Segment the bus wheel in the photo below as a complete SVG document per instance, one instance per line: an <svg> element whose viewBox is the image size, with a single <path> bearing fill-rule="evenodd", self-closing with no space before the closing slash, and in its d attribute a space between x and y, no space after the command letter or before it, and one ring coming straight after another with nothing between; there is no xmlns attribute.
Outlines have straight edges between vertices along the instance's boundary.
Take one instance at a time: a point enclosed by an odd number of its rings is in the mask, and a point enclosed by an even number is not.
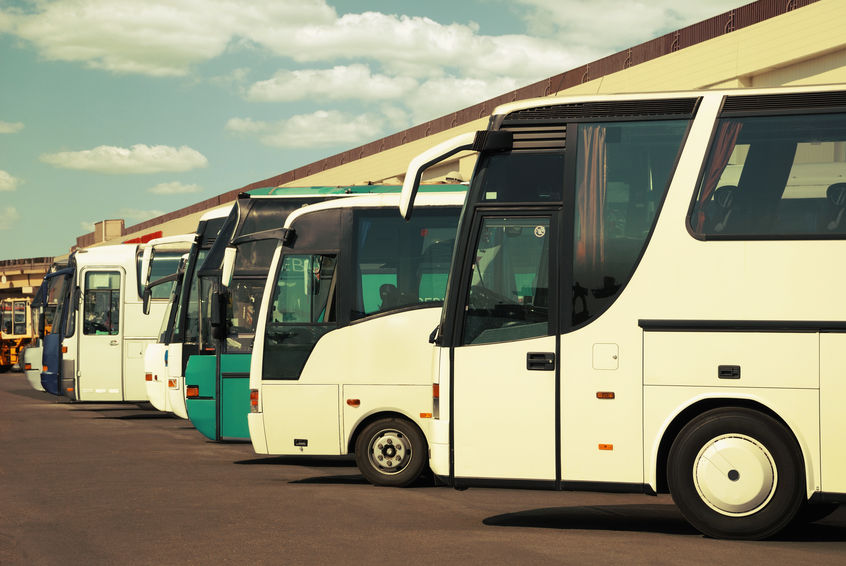
<svg viewBox="0 0 846 566"><path fill-rule="evenodd" d="M386 418L372 422L364 428L356 440L355 451L356 463L364 476L371 484L398 487L405 487L416 481L424 469L427 457L426 444L421 432L409 421L398 418Z"/></svg>
<svg viewBox="0 0 846 566"><path fill-rule="evenodd" d="M818 521L823 519L831 514L839 508L839 504L833 503L819 503L811 504L805 501L792 521L796 525L801 525Z"/></svg>
<svg viewBox="0 0 846 566"><path fill-rule="evenodd" d="M4 365L0 365L0 373L4 373L7 372L12 368L12 364L2 364Z"/></svg>
<svg viewBox="0 0 846 566"><path fill-rule="evenodd" d="M738 408L723 408L709 411L695 418L682 429L671 448L668 459L667 480L674 501L688 521L701 532L711 537L756 540L773 536L791 522L805 500L804 466L799 448L788 429L775 419L753 410Z"/></svg>

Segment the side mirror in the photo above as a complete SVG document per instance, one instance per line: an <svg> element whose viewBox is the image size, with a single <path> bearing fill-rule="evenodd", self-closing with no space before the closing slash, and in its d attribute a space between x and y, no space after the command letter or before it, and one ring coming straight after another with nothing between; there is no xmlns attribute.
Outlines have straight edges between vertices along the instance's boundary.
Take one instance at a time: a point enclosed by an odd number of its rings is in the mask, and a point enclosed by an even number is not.
<svg viewBox="0 0 846 566"><path fill-rule="evenodd" d="M152 295L152 288L148 285L144 287L142 298L142 306L144 315L150 315L150 302Z"/></svg>
<svg viewBox="0 0 846 566"><path fill-rule="evenodd" d="M227 289L231 284L233 277L235 262L237 251L236 247L228 246L230 247L225 248L221 269L221 284Z"/></svg>
<svg viewBox="0 0 846 566"><path fill-rule="evenodd" d="M210 322L212 339L220 340L226 339L227 334L227 309L229 296L227 292L222 292L218 290L212 293L210 298L211 302Z"/></svg>
<svg viewBox="0 0 846 566"><path fill-rule="evenodd" d="M40 309L37 319L37 333L39 337L43 337L45 335L46 315L43 309Z"/></svg>

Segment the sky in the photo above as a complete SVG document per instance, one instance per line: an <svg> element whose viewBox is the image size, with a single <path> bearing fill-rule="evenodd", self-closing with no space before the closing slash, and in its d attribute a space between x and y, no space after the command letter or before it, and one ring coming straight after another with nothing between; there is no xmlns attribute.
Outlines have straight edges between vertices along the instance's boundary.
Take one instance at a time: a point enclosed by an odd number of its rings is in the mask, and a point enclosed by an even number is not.
<svg viewBox="0 0 846 566"><path fill-rule="evenodd" d="M745 4L742 0L449 0L51 0L0 0L0 260L62 255L99 220L119 218L132 225L338 153L579 66Z"/></svg>

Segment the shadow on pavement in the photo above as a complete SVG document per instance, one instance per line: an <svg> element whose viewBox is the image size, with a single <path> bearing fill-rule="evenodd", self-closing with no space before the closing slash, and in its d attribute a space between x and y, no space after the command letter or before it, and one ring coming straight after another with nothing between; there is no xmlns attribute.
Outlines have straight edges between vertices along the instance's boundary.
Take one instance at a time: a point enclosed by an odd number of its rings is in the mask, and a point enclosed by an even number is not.
<svg viewBox="0 0 846 566"><path fill-rule="evenodd" d="M52 395L52 394L42 391L38 391L34 389L31 388L27 389L21 389L9 390L8 393L26 398L54 403L62 397Z"/></svg>
<svg viewBox="0 0 846 566"><path fill-rule="evenodd" d="M491 526L526 527L557 529L621 531L704 536L689 524L673 504L645 504L635 505L561 507L535 509L489 517L483 520L483 524ZM786 542L839 542L846 541L846 521L840 520L841 509L833 516L818 523L792 525L770 540Z"/></svg>
<svg viewBox="0 0 846 566"><path fill-rule="evenodd" d="M330 456L318 457L317 456L287 456L267 457L244 460L234 462L235 464L244 465L284 465L314 467L355 467L355 462L353 457L349 456Z"/></svg>
<svg viewBox="0 0 846 566"><path fill-rule="evenodd" d="M354 474L350 475L322 476L289 481L290 484L330 484L334 485L343 484L351 485L352 484L366 485L369 483L359 474Z"/></svg>
<svg viewBox="0 0 846 566"><path fill-rule="evenodd" d="M483 520L483 524L491 526L528 527L559 529L650 532L685 535L702 535L695 529L689 525L675 506L671 504L646 504L640 505L588 506L543 508L493 516Z"/></svg>

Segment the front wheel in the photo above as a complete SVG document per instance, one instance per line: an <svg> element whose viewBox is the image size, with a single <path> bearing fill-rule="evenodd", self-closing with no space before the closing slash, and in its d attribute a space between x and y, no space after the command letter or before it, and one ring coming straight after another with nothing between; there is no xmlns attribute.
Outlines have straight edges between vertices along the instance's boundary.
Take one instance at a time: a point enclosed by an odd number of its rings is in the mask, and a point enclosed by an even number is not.
<svg viewBox="0 0 846 566"><path fill-rule="evenodd" d="M799 447L788 429L773 418L753 410L737 408L723 408L706 412L693 420L682 429L671 448L668 459L667 480L674 501L689 522L706 535L721 538L757 540L773 536L791 522L805 500L804 467Z"/></svg>
<svg viewBox="0 0 846 566"><path fill-rule="evenodd" d="M396 418L385 418L373 422L366 426L356 440L355 451L356 462L361 472L370 483L384 486L405 487L417 480L425 468L427 456L426 443L421 432L414 424L404 419Z"/></svg>

